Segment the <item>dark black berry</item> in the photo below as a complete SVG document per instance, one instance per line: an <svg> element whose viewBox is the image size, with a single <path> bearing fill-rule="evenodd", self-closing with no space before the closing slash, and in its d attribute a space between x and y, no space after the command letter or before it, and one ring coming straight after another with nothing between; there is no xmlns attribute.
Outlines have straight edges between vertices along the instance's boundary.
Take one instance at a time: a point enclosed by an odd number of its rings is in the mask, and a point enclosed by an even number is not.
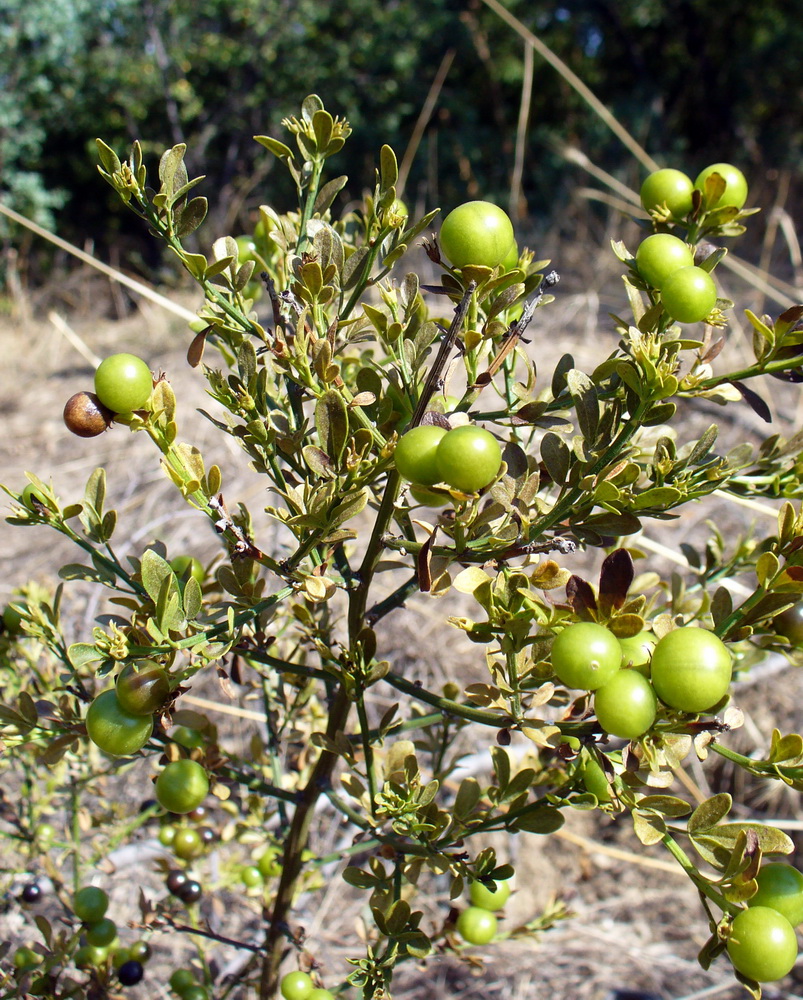
<svg viewBox="0 0 803 1000"><path fill-rule="evenodd" d="M171 894L176 895L180 895L180 890L186 885L189 880L187 875L183 871L177 870L171 870L166 879L166 887Z"/></svg>
<svg viewBox="0 0 803 1000"><path fill-rule="evenodd" d="M175 894L182 901L187 904L191 904L196 902L202 897L202 888L199 882L189 878L179 889Z"/></svg>
<svg viewBox="0 0 803 1000"><path fill-rule="evenodd" d="M197 831L203 844L208 846L217 840L217 832L210 827L206 826L201 826Z"/></svg>
<svg viewBox="0 0 803 1000"><path fill-rule="evenodd" d="M133 960L128 960L121 965L118 970L118 979L123 986L131 986L137 984L142 980L144 973L143 965L139 961Z"/></svg>
<svg viewBox="0 0 803 1000"><path fill-rule="evenodd" d="M30 904L37 902L41 898L42 892L41 886L36 881L28 883L24 886L21 892L20 897L23 902Z"/></svg>

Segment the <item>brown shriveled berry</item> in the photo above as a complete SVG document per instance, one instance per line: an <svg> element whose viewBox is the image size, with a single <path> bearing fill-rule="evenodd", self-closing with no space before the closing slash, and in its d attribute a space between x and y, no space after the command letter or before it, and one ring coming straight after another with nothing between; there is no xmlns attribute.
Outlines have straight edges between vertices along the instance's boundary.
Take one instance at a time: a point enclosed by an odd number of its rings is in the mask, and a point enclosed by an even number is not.
<svg viewBox="0 0 803 1000"><path fill-rule="evenodd" d="M95 437L107 429L113 418L113 413L103 405L94 393L81 391L70 397L64 407L63 418L66 426L73 433L82 437Z"/></svg>

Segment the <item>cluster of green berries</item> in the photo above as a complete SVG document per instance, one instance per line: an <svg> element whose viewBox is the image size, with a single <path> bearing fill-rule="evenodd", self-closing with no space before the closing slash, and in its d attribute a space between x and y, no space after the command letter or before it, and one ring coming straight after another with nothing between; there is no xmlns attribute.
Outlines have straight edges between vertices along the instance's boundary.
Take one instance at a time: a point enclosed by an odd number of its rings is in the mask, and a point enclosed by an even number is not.
<svg viewBox="0 0 803 1000"><path fill-rule="evenodd" d="M712 632L692 626L676 628L659 640L647 630L622 641L604 626L591 622L578 622L564 628L553 641L551 657L553 673L568 688L594 692L594 710L601 727L611 735L627 739L636 739L648 732L654 723L660 701L670 708L693 714L705 712L719 703L728 691L732 674L732 657L726 645Z"/></svg>
<svg viewBox="0 0 803 1000"><path fill-rule="evenodd" d="M263 887L266 881L281 874L282 868L279 858L279 852L276 847L270 846L259 855L253 864L246 865L241 869L240 878L243 885L248 889L259 889Z"/></svg>
<svg viewBox="0 0 803 1000"><path fill-rule="evenodd" d="M106 430L114 419L125 419L125 415L145 407L151 395L153 387L153 376L146 363L137 356L127 353L118 353L105 358L96 369L94 380L94 392L80 391L71 396L65 405L63 415L64 422L70 431L81 437L94 437Z"/></svg>
<svg viewBox="0 0 803 1000"><path fill-rule="evenodd" d="M693 248L675 235L661 232L647 237L638 247L635 259L636 269L643 280L659 293L661 302L668 315L679 323L695 323L707 318L717 304L717 288L711 275L705 268L695 265ZM693 211L695 191L699 191L705 211L729 209L733 215L737 215L747 199L747 183L741 171L729 164L717 163L705 168L693 183L687 175L676 169L662 169L649 174L641 188L641 201L644 208L660 223L685 220Z"/></svg>
<svg viewBox="0 0 803 1000"><path fill-rule="evenodd" d="M497 476L502 460L502 453L497 439L488 430L468 424L448 430L433 423L410 428L399 440L394 453L395 468L403 478L418 486L429 487L441 482L464 493L476 493L488 486Z"/></svg>
<svg viewBox="0 0 803 1000"><path fill-rule="evenodd" d="M511 893L510 880L494 882L494 889L480 881L471 882L469 889L470 906L461 911L457 919L456 928L459 935L469 944L482 945L491 942L496 936L498 928L498 919L495 913L504 907Z"/></svg>
<svg viewBox="0 0 803 1000"><path fill-rule="evenodd" d="M106 914L109 902L108 896L104 890L93 886L84 886L73 895L73 913L83 922L85 940L80 946L74 956L75 967L86 969L103 967L111 960L121 985L130 986L140 982L144 974L144 964L150 958L151 950L147 942L140 940L127 947L121 947L117 941L117 926Z"/></svg>

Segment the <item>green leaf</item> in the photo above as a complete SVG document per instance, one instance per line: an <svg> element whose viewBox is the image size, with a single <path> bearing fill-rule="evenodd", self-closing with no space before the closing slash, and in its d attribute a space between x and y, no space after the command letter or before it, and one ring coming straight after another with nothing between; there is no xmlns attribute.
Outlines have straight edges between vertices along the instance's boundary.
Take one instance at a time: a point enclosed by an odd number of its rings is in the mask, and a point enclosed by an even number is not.
<svg viewBox="0 0 803 1000"><path fill-rule="evenodd" d="M564 823L564 817L560 810L554 807L538 803L526 812L521 814L506 825L508 830L528 832L543 835L547 835L553 833L562 827Z"/></svg>
<svg viewBox="0 0 803 1000"><path fill-rule="evenodd" d="M305 462L314 475L322 479L330 479L335 473L333 463L327 454L321 449L314 445L307 445L302 450L302 454Z"/></svg>
<svg viewBox="0 0 803 1000"><path fill-rule="evenodd" d="M201 586L195 578L190 575L184 587L183 597L184 613L188 620L195 620L197 617L202 607L202 593Z"/></svg>
<svg viewBox="0 0 803 1000"><path fill-rule="evenodd" d="M70 563L61 567L59 571L59 577L64 580L83 580L101 584L108 586L114 584L116 578L114 574L107 569L102 567L90 567L82 564Z"/></svg>
<svg viewBox="0 0 803 1000"><path fill-rule="evenodd" d="M329 210L336 196L345 186L348 180L347 175L341 175L329 181L320 188L313 207L313 213L322 216Z"/></svg>
<svg viewBox="0 0 803 1000"><path fill-rule="evenodd" d="M99 518L102 514L106 493L106 473L104 468L96 468L90 476L85 488L84 499L86 503L91 506Z"/></svg>
<svg viewBox="0 0 803 1000"><path fill-rule="evenodd" d="M370 248L366 246L362 246L352 253L345 261L343 268L341 281L343 290L348 290L357 284L366 260L370 252Z"/></svg>
<svg viewBox="0 0 803 1000"><path fill-rule="evenodd" d="M100 662L104 657L93 644L78 642L69 646L68 651L68 655L70 662L75 669L79 670L87 664L93 662Z"/></svg>
<svg viewBox="0 0 803 1000"><path fill-rule="evenodd" d="M111 175L120 171L121 167L121 162L115 151L99 138L95 139L100 161L107 173Z"/></svg>
<svg viewBox="0 0 803 1000"><path fill-rule="evenodd" d="M786 834L774 827L751 823L722 824L691 836L692 843L702 858L717 868L726 867L736 847L739 836L750 831L755 832L762 854L778 854L787 855L793 852L794 844Z"/></svg>
<svg viewBox="0 0 803 1000"><path fill-rule="evenodd" d="M759 585L763 588L768 588L772 580L778 573L780 566L778 557L772 551L765 551L759 557L756 563L756 575Z"/></svg>
<svg viewBox="0 0 803 1000"><path fill-rule="evenodd" d="M714 594L711 603L711 613L714 625L717 626L727 618L729 617L733 609L733 602L731 593L726 587L719 587Z"/></svg>
<svg viewBox="0 0 803 1000"><path fill-rule="evenodd" d="M732 805L732 797L727 793L719 793L703 801L694 811L688 822L687 830L690 835L707 830L717 825L730 812Z"/></svg>
<svg viewBox="0 0 803 1000"><path fill-rule="evenodd" d="M334 389L329 389L318 398L315 409L315 420L320 446L336 465L340 463L348 438L348 413L345 401L340 393Z"/></svg>
<svg viewBox="0 0 803 1000"><path fill-rule="evenodd" d="M504 792L510 780L511 770L510 760L507 751L501 747L497 746L492 746L490 751L497 784L499 788L500 792Z"/></svg>
<svg viewBox="0 0 803 1000"><path fill-rule="evenodd" d="M254 139L280 159L292 161L293 157L293 151L285 144L269 136L254 136Z"/></svg>
<svg viewBox="0 0 803 1000"><path fill-rule="evenodd" d="M156 604L159 599L163 581L168 577L175 578L169 563L152 549L146 549L141 559L141 573L143 585L152 602Z"/></svg>
<svg viewBox="0 0 803 1000"><path fill-rule="evenodd" d="M456 817L463 819L469 816L481 798L481 790L477 781L472 777L468 777L463 780L460 785L455 800L453 809Z"/></svg>
<svg viewBox="0 0 803 1000"><path fill-rule="evenodd" d="M178 215L175 228L176 234L179 238L184 238L197 230L205 219L208 211L208 200L204 197L195 197L188 202Z"/></svg>
<svg viewBox="0 0 803 1000"><path fill-rule="evenodd" d="M392 904L384 914L387 928L390 935L395 936L402 933L410 920L411 910L410 904L405 899L399 899Z"/></svg>
<svg viewBox="0 0 803 1000"><path fill-rule="evenodd" d="M432 945L430 939L421 931L417 930L403 933L396 938L400 946L404 947L409 954L416 958L424 958L432 951Z"/></svg>
<svg viewBox="0 0 803 1000"><path fill-rule="evenodd" d="M664 795L646 795L638 801L638 810L650 810L674 818L685 816L691 812L691 806L684 800L674 796Z"/></svg>
<svg viewBox="0 0 803 1000"><path fill-rule="evenodd" d="M573 399L580 430L585 441L591 444L595 441L599 419L599 403L595 386L587 374L577 369L572 368L566 374L567 385Z"/></svg>
<svg viewBox="0 0 803 1000"><path fill-rule="evenodd" d="M646 846L652 846L661 842L666 832L666 825L662 816L652 813L645 814L635 810L632 815L634 828L637 838Z"/></svg>
<svg viewBox="0 0 803 1000"><path fill-rule="evenodd" d="M355 866L349 866L344 869L342 876L343 880L348 884L359 889L373 889L378 883L378 879L371 874Z"/></svg>
<svg viewBox="0 0 803 1000"><path fill-rule="evenodd" d="M398 166L396 156L392 148L388 145L382 145L380 152L380 192L384 192L397 184L398 178Z"/></svg>
<svg viewBox="0 0 803 1000"><path fill-rule="evenodd" d="M673 487L662 486L664 487L653 487L636 494L633 500L633 510L640 510L651 508L656 508L660 509L675 506L683 497L681 491Z"/></svg>
<svg viewBox="0 0 803 1000"><path fill-rule="evenodd" d="M780 732L777 729L773 730L770 752L767 760L772 763L781 763L799 759L803 754L803 737L796 733L781 736Z"/></svg>
<svg viewBox="0 0 803 1000"><path fill-rule="evenodd" d="M557 486L561 486L566 482L571 460L571 453L566 443L556 434L550 431L545 434L541 443L541 458L550 477Z"/></svg>
<svg viewBox="0 0 803 1000"><path fill-rule="evenodd" d="M329 528L338 527L357 515L364 509L367 504L369 495L367 489L363 489L356 492L351 493L342 498L334 508L329 521Z"/></svg>

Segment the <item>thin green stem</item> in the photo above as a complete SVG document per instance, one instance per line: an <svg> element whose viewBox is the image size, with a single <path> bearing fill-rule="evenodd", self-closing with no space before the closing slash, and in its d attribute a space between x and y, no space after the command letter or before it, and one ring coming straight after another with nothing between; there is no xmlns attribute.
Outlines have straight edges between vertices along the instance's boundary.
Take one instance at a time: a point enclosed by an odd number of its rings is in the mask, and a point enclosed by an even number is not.
<svg viewBox="0 0 803 1000"><path fill-rule="evenodd" d="M504 728L514 721L509 714L485 710L457 702L429 691L416 682L407 679L391 671L384 676L383 680L397 690L416 699L439 709L444 714L460 718L468 722L475 722L498 729Z"/></svg>
<svg viewBox="0 0 803 1000"><path fill-rule="evenodd" d="M696 868L686 853L674 839L668 831L662 838L662 842L682 868L699 892L716 904L722 911L735 915L740 910L737 906L729 902Z"/></svg>
<svg viewBox="0 0 803 1000"><path fill-rule="evenodd" d="M364 693L360 691L356 699L356 705L359 722L362 747L363 751L370 804L371 815L375 817L376 813L376 799L377 791L373 748L370 735L369 726L364 697Z"/></svg>

